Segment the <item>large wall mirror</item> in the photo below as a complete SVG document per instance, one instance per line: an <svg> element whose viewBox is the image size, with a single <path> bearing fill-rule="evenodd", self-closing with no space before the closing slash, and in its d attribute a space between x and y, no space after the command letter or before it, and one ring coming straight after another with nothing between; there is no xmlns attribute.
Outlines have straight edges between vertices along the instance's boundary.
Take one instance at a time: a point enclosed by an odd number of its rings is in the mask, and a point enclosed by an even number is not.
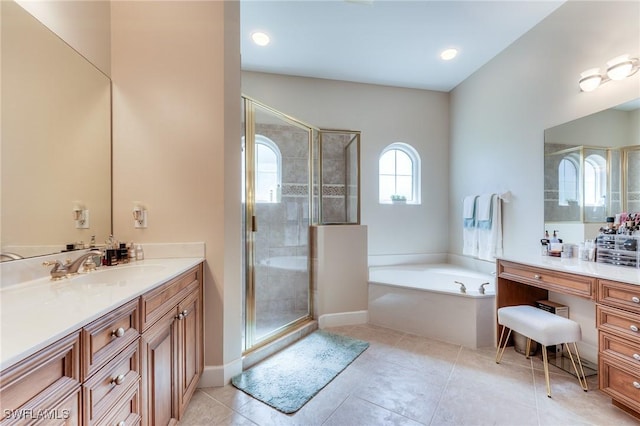
<svg viewBox="0 0 640 426"><path fill-rule="evenodd" d="M599 230L605 223L607 217L623 212L640 212L640 99L545 130L544 153L544 202L545 228L550 232L557 229L567 241L576 242L597 236Z"/></svg>
<svg viewBox="0 0 640 426"><path fill-rule="evenodd" d="M111 84L109 78L17 4L11 1L1 1L1 10L1 206L1 243L2 261L54 253L65 249L67 244L80 243L89 244L93 235L99 244L107 239L112 230L111 209Z"/></svg>

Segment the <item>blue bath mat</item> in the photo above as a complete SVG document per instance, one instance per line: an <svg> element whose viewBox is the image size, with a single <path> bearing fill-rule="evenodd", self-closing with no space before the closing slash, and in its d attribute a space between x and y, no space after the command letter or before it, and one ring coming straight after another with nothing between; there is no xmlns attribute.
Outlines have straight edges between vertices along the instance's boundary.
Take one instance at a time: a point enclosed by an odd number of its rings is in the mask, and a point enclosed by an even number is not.
<svg viewBox="0 0 640 426"><path fill-rule="evenodd" d="M278 353L270 357L244 372L232 378L232 384L239 389L259 400L287 414L297 411L361 354L370 344L367 342L318 330Z"/></svg>

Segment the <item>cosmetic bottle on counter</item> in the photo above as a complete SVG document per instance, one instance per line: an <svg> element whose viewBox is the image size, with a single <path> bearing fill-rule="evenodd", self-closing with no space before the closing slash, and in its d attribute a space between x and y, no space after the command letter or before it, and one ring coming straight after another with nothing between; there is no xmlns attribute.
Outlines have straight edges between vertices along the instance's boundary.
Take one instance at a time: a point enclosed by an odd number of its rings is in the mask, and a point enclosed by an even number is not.
<svg viewBox="0 0 640 426"><path fill-rule="evenodd" d="M135 254L136 252L136 259L137 261L144 260L144 254L142 246L139 243L136 247Z"/></svg>
<svg viewBox="0 0 640 426"><path fill-rule="evenodd" d="M129 247L128 250L128 256L129 262L132 262L136 260L136 252L135 247L133 242L131 242Z"/></svg>

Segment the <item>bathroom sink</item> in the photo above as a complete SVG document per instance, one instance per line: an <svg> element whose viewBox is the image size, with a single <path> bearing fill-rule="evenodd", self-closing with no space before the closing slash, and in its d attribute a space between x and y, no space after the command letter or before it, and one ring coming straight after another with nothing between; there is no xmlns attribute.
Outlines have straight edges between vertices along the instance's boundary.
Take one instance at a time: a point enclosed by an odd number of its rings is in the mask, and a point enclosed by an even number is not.
<svg viewBox="0 0 640 426"><path fill-rule="evenodd" d="M142 265L132 265L113 267L101 267L96 270L86 274L81 274L71 277L70 281L75 284L84 284L92 286L106 284L122 284L128 281L138 280L144 277L152 276L162 272L166 266L159 264L144 264Z"/></svg>

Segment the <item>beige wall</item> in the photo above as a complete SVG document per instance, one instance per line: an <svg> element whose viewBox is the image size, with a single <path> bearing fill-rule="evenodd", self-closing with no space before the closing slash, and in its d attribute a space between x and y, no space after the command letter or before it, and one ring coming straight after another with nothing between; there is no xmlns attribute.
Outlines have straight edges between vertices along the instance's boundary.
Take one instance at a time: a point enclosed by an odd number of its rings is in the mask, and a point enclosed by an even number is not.
<svg viewBox="0 0 640 426"><path fill-rule="evenodd" d="M368 255L432 253L446 253L448 249L448 138L448 107L449 97L447 93L380 86L337 81L249 72L242 72L242 89L243 93L282 112L320 128L361 130L361 223L368 226ZM378 161L381 151L392 142L404 142L412 145L420 154L422 166L422 205L402 205L378 204Z"/></svg>
<svg viewBox="0 0 640 426"><path fill-rule="evenodd" d="M218 366L239 359L241 353L240 210L240 113L239 8L237 2L160 1L126 2L112 2L112 77L113 81L114 233L121 240L146 243L205 241L206 247L205 286L205 364ZM131 214L134 201L141 201L148 209L148 229L134 229Z"/></svg>

